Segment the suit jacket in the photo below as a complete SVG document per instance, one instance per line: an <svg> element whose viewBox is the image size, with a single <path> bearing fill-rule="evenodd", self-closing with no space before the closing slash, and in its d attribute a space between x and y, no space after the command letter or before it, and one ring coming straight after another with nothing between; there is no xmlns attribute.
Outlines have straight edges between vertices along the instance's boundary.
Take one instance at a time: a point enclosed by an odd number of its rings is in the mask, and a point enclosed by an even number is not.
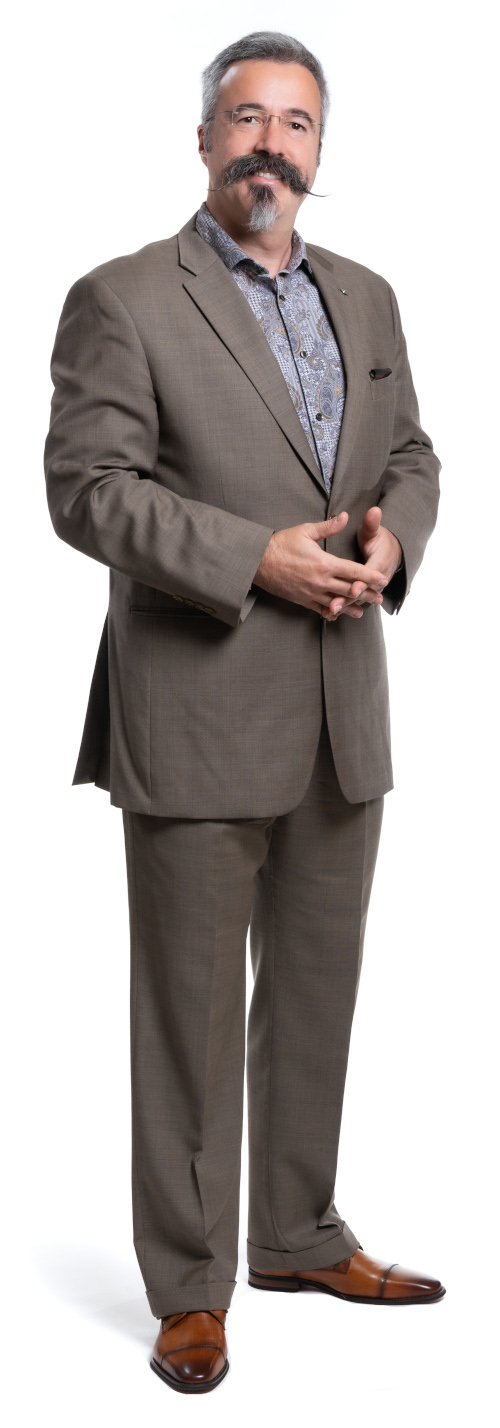
<svg viewBox="0 0 500 1428"><path fill-rule="evenodd" d="M203 818L259 817L288 811L302 798L310 777L321 725L323 688L334 760L342 790L350 803L378 797L392 787L387 673L380 607L367 607L362 619L327 622L310 610L251 585L272 532L348 509L347 530L322 547L359 561L356 531L368 506L381 505L384 523L401 541L406 564L383 594L386 611L400 610L437 517L439 462L422 428L395 295L386 280L363 266L310 244L307 252L342 354L348 384L332 490L329 497L277 363L244 296L214 250L196 233L194 216L177 235L100 265L74 284L65 301L52 356L53 399L45 455L48 504L57 535L110 568L109 604L91 689L74 783L93 782L110 792L111 803L140 813ZM390 375L375 381L368 375L373 368L391 368Z"/></svg>

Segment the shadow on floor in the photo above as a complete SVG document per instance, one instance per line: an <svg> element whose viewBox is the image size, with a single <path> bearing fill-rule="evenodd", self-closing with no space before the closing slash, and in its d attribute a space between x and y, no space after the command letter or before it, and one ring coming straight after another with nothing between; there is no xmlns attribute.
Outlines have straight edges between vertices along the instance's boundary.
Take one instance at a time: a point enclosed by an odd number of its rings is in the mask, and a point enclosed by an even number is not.
<svg viewBox="0 0 500 1428"><path fill-rule="evenodd" d="M139 1268L132 1253L129 1257L107 1247L69 1242L38 1245L32 1249L32 1261L36 1278L51 1297L70 1308L76 1315L90 1319L122 1337L141 1345L149 1354L159 1323L151 1314ZM232 1303L250 1290L247 1279L247 1268L244 1247L240 1245L240 1259L236 1285Z"/></svg>
<svg viewBox="0 0 500 1428"><path fill-rule="evenodd" d="M32 1261L36 1277L51 1297L64 1304L79 1316L92 1319L107 1328L150 1349L156 1321L151 1314L139 1269L133 1256L129 1258L103 1246L73 1243L54 1243L35 1246L32 1252Z"/></svg>

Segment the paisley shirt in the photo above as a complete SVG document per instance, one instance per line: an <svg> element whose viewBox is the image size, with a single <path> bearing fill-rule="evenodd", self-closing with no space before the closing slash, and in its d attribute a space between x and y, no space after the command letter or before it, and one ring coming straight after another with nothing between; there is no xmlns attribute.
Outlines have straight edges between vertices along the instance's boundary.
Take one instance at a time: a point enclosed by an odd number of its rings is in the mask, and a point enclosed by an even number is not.
<svg viewBox="0 0 500 1428"><path fill-rule="evenodd" d="M267 269L248 256L220 226L203 203L196 217L196 230L216 251L241 289L264 333L280 368L310 446L321 470L326 489L331 487L345 399L345 380L341 356L306 254L305 243L294 229L292 236L292 252L288 267L279 272L276 279L271 278Z"/></svg>

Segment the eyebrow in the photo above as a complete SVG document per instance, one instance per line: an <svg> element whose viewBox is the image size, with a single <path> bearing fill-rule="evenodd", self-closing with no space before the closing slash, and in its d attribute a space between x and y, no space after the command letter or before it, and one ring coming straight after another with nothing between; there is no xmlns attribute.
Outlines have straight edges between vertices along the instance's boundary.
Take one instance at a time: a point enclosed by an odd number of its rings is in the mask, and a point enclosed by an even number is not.
<svg viewBox="0 0 500 1428"><path fill-rule="evenodd" d="M263 104L250 101L235 106L233 112L237 112L243 109L251 109L265 113L268 112ZM307 110L299 108L292 107L285 110L283 114L292 116L301 117L308 119L312 122L316 122Z"/></svg>
<svg viewBox="0 0 500 1428"><path fill-rule="evenodd" d="M308 119L312 122L316 122L310 114L306 110L298 108L289 108L285 113L299 117L303 117Z"/></svg>

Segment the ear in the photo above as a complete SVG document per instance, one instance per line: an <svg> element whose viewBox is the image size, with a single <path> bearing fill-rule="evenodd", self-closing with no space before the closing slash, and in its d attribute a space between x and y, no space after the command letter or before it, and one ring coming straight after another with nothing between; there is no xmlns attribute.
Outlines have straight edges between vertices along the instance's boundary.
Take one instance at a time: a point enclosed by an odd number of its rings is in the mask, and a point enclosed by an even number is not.
<svg viewBox="0 0 500 1428"><path fill-rule="evenodd" d="M203 162L207 165L207 150L205 147L205 131L203 125L199 125L197 129L198 139L198 150Z"/></svg>

